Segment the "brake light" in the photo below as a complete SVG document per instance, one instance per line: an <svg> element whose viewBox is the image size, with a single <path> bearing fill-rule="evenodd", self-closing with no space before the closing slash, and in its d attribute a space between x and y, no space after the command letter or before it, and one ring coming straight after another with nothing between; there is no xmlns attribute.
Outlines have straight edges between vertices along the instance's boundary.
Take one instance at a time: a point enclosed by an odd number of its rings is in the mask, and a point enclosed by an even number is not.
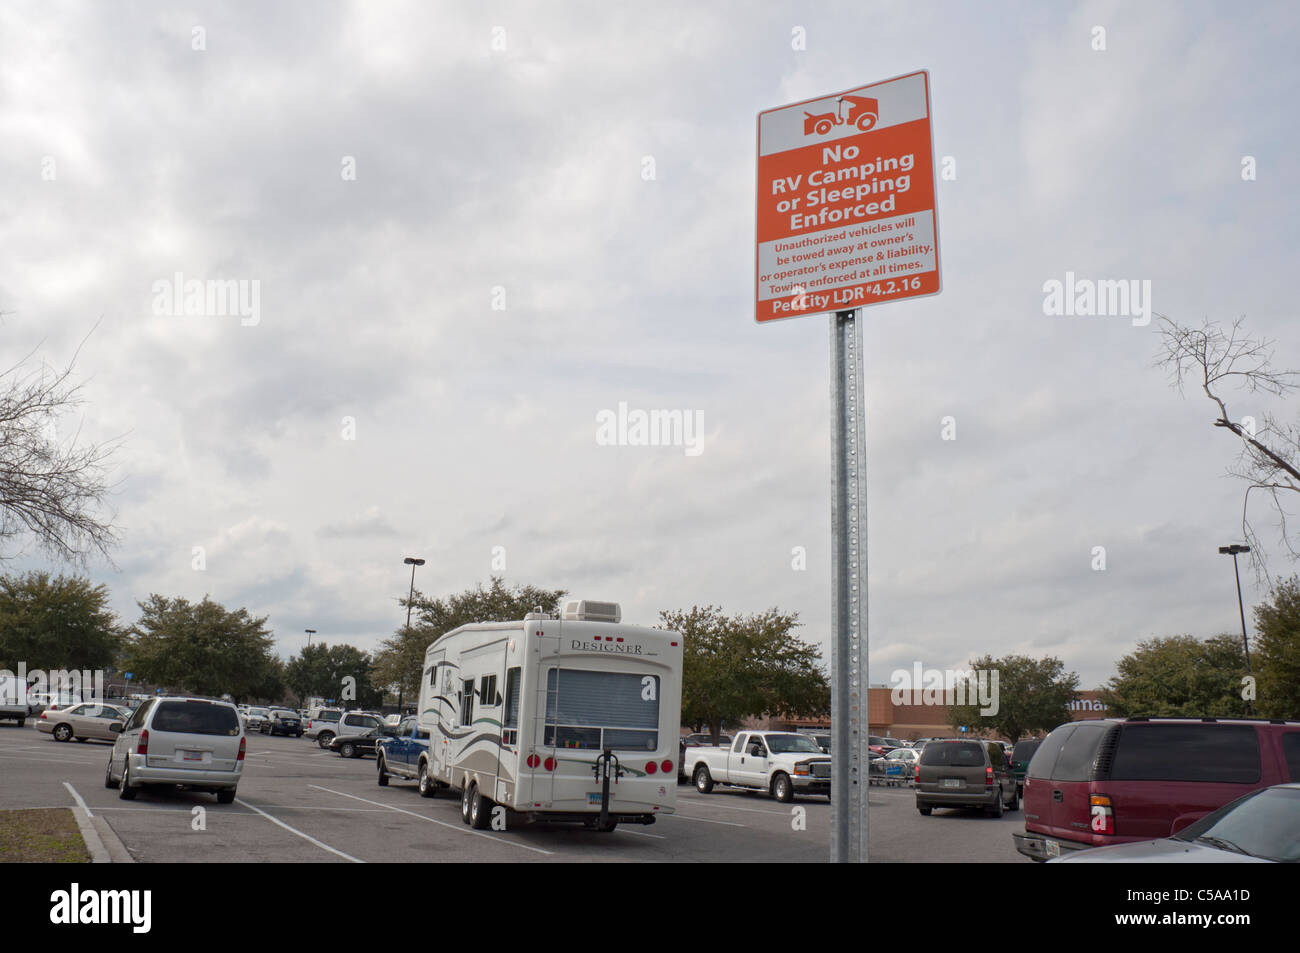
<svg viewBox="0 0 1300 953"><path fill-rule="evenodd" d="M992 786L994 783L994 773L992 767L988 766L986 769L986 786Z"/></svg>
<svg viewBox="0 0 1300 953"><path fill-rule="evenodd" d="M553 757L547 757L543 763L544 769L549 772L555 770L557 762Z"/></svg>
<svg viewBox="0 0 1300 953"><path fill-rule="evenodd" d="M534 769L541 763L541 759L535 754L530 754L526 760L527 767Z"/></svg>
<svg viewBox="0 0 1300 953"><path fill-rule="evenodd" d="M666 774L671 773L674 767L674 763L670 760L666 760L662 762L661 768L662 772Z"/></svg>
<svg viewBox="0 0 1300 953"><path fill-rule="evenodd" d="M656 773L659 768L655 762L651 761L646 764L645 770L647 775L651 775Z"/></svg>
<svg viewBox="0 0 1300 953"><path fill-rule="evenodd" d="M148 729L143 729L139 737L136 753L139 755L147 755L148 751L148 744L149 734Z"/></svg>
<svg viewBox="0 0 1300 953"><path fill-rule="evenodd" d="M914 767L914 784L919 784L919 760Z"/></svg>
<svg viewBox="0 0 1300 953"><path fill-rule="evenodd" d="M1113 835L1115 830L1113 807L1109 796L1095 794L1090 796L1091 831L1098 834Z"/></svg>
<svg viewBox="0 0 1300 953"><path fill-rule="evenodd" d="M40 716L40 718L44 721L47 717L47 713L43 710Z"/></svg>
<svg viewBox="0 0 1300 953"><path fill-rule="evenodd" d="M241 737L237 758L237 761L242 761L245 759L246 747L246 737Z"/></svg>

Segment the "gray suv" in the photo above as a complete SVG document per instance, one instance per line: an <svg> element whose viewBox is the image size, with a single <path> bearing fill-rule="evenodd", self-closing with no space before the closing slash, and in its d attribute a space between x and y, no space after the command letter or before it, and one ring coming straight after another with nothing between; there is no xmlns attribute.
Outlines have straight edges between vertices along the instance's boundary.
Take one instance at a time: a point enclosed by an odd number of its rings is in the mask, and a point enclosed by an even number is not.
<svg viewBox="0 0 1300 953"><path fill-rule="evenodd" d="M914 773L916 806L922 815L929 816L935 807L978 807L994 817L1001 817L1005 809L1015 811L1020 807L1017 789L1002 743L975 739L939 739L929 741L922 750Z"/></svg>
<svg viewBox="0 0 1300 953"><path fill-rule="evenodd" d="M185 697L159 697L145 702L135 711L117 736L106 770L105 787L118 789L120 799L134 800L140 788L149 785L184 786L190 789L215 793L219 803L228 804L234 800L244 764L246 745L244 728L235 706L227 702Z"/></svg>

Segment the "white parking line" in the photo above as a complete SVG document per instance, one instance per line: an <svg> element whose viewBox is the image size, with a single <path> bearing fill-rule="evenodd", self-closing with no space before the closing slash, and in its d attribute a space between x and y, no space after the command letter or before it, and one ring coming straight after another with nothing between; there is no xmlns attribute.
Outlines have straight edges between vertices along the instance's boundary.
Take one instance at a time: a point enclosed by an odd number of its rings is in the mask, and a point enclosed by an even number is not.
<svg viewBox="0 0 1300 953"><path fill-rule="evenodd" d="M758 813L787 818L791 815L784 812L741 807L733 805L721 801L713 802L693 798L688 800L680 802L695 806L708 807L752 813Z"/></svg>
<svg viewBox="0 0 1300 953"><path fill-rule="evenodd" d="M550 856L553 852L514 842L510 840L493 836L484 832L457 826L403 809L394 807L357 796L314 785L308 785L308 787L345 797L351 798L396 812L405 814L461 833L484 837L498 843Z"/></svg>
<svg viewBox="0 0 1300 953"><path fill-rule="evenodd" d="M80 795L72 785L65 781L63 786L70 792L77 803L86 813L88 817L94 818L94 816Z"/></svg>
<svg viewBox="0 0 1300 953"><path fill-rule="evenodd" d="M281 827L319 847L354 863L364 863L364 862L332 847L286 824L255 806L237 798L235 802L256 812Z"/></svg>
<svg viewBox="0 0 1300 953"><path fill-rule="evenodd" d="M615 831L618 833L623 833L638 836L643 836L658 839L667 839L664 835L651 834L647 832L623 829L625 828L621 826Z"/></svg>
<svg viewBox="0 0 1300 953"><path fill-rule="evenodd" d="M679 813L661 815L665 817L691 820L708 823L745 828L747 825L734 822L730 822L696 817Z"/></svg>
<svg viewBox="0 0 1300 953"><path fill-rule="evenodd" d="M95 761L80 760L63 758L51 758L28 756L16 756L0 754L0 760L15 760L48 763L73 764L80 765L95 765Z"/></svg>

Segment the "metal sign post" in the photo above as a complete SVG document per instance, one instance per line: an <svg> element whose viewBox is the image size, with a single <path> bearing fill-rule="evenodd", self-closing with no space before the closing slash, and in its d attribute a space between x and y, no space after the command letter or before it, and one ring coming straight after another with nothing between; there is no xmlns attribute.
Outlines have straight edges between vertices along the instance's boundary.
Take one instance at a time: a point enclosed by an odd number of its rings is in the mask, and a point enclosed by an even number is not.
<svg viewBox="0 0 1300 953"><path fill-rule="evenodd" d="M866 862L868 841L868 780L866 772L869 731L867 716L866 516L865 419L861 334L855 310L837 312L831 316L832 478L832 563L833 567L832 700L832 745L831 862Z"/></svg>

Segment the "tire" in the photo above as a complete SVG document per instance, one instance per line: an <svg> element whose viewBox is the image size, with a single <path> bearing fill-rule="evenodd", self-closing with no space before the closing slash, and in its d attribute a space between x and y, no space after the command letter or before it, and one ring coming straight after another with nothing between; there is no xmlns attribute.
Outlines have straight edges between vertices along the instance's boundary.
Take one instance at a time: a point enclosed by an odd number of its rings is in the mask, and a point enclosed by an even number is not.
<svg viewBox="0 0 1300 953"><path fill-rule="evenodd" d="M119 797L123 800L134 800L138 794L137 790L129 786L129 758L124 762L122 775L119 788Z"/></svg>
<svg viewBox="0 0 1300 953"><path fill-rule="evenodd" d="M216 792L216 799L219 804L232 804L236 795L235 789L224 789Z"/></svg>
<svg viewBox="0 0 1300 953"><path fill-rule="evenodd" d="M317 744L321 749L328 750L330 743L334 737L333 733L322 731L317 737Z"/></svg>
<svg viewBox="0 0 1300 953"><path fill-rule="evenodd" d="M598 822L596 823L595 828L598 832L607 833L613 832L618 827L618 821L612 818L607 823L603 825Z"/></svg>
<svg viewBox="0 0 1300 953"><path fill-rule="evenodd" d="M1012 800L1010 804L1006 809L1010 811L1018 811L1020 807L1020 800L1018 791L1013 790Z"/></svg>
<svg viewBox="0 0 1300 953"><path fill-rule="evenodd" d="M783 773L779 772L774 776L771 785L771 793L774 799L782 803L790 803L794 800L793 786L788 776Z"/></svg>
<svg viewBox="0 0 1300 953"><path fill-rule="evenodd" d="M472 789L473 793L470 802L470 815L469 822L471 827L476 830L485 830L491 827L491 812L494 802L483 796L475 784Z"/></svg>
<svg viewBox="0 0 1300 953"><path fill-rule="evenodd" d="M356 751L356 747L351 743L343 742L339 747L340 756L344 758L353 758L357 756Z"/></svg>
<svg viewBox="0 0 1300 953"><path fill-rule="evenodd" d="M824 135L830 131L832 127L832 123L828 120L823 120L815 124L814 130L817 135Z"/></svg>
<svg viewBox="0 0 1300 953"><path fill-rule="evenodd" d="M1001 790L999 789L993 806L985 809L987 814L995 818L999 818L1003 816L1004 810L1004 805Z"/></svg>
<svg viewBox="0 0 1300 953"><path fill-rule="evenodd" d="M118 783L112 778L111 771L111 757L110 762L106 767L105 778L105 788L110 789L117 789Z"/></svg>
<svg viewBox="0 0 1300 953"><path fill-rule="evenodd" d="M61 723L54 728L53 733L53 738L57 741L65 743L71 740L73 733L71 726L66 723Z"/></svg>
<svg viewBox="0 0 1300 953"><path fill-rule="evenodd" d="M385 769L385 760L382 754L377 757L377 782L379 786L388 786L389 782L389 777Z"/></svg>
<svg viewBox="0 0 1300 953"><path fill-rule="evenodd" d="M923 816L931 816L933 808L929 807L918 806L919 813Z"/></svg>
<svg viewBox="0 0 1300 953"><path fill-rule="evenodd" d="M857 129L861 131L867 131L874 127L878 118L875 113L865 113L857 119L855 124Z"/></svg>
<svg viewBox="0 0 1300 953"><path fill-rule="evenodd" d="M470 824L470 809L473 786L472 784L468 784L462 791L461 802L461 814L462 820L466 825Z"/></svg>
<svg viewBox="0 0 1300 953"><path fill-rule="evenodd" d="M25 727L25 723L26 719L24 718L19 718L17 721L17 726L21 728Z"/></svg>
<svg viewBox="0 0 1300 953"><path fill-rule="evenodd" d="M713 789L714 783L706 765L700 764L696 768L693 774L693 778L696 789L702 794L709 794Z"/></svg>
<svg viewBox="0 0 1300 953"><path fill-rule="evenodd" d="M437 791L437 784L428 772L428 761L423 761L419 763L418 774L418 787L421 797L430 798L436 797Z"/></svg>

